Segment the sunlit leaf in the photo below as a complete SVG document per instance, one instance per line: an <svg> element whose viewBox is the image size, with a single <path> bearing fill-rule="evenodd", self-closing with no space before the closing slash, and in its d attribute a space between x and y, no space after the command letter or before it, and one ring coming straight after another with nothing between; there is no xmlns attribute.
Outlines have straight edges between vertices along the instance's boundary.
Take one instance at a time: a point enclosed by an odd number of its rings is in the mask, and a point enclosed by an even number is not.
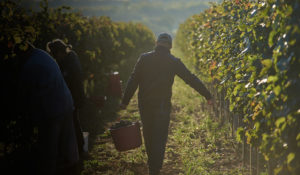
<svg viewBox="0 0 300 175"><path fill-rule="evenodd" d="M292 163L290 162L293 161L295 157L295 153L289 153L288 157L287 155L287 160L288 164Z"/></svg>
<svg viewBox="0 0 300 175"><path fill-rule="evenodd" d="M279 85L275 87L274 90L275 95L278 96L280 94L281 90L281 85L280 87Z"/></svg>

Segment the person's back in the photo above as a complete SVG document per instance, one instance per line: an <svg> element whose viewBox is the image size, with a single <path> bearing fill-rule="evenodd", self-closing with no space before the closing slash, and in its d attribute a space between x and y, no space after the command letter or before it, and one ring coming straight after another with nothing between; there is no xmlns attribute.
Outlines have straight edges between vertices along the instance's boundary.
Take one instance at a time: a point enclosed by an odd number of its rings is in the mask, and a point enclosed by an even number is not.
<svg viewBox="0 0 300 175"><path fill-rule="evenodd" d="M70 50L65 58L60 60L59 64L61 71L68 86L71 92L74 102L74 104L75 108L79 108L82 106L84 99L84 92L82 80L82 70L81 65L79 61L78 55L72 50Z"/></svg>
<svg viewBox="0 0 300 175"><path fill-rule="evenodd" d="M38 139L36 144L32 151L32 155L28 158L28 162L32 162L33 170L37 170L31 174L54 174L78 162L79 157L72 117L74 107L71 94L65 82L57 64L51 56L45 52L39 49L34 49L21 70L20 83L20 103L22 115L28 116L38 129Z"/></svg>
<svg viewBox="0 0 300 175"><path fill-rule="evenodd" d="M170 103L172 94L172 87L174 80L175 75L177 75L193 88L197 91L207 99L211 98L210 94L201 81L187 69L180 59L176 58L171 54L169 49L163 46L158 45L153 52L146 53L141 55L129 80L127 86L123 99L123 104L128 104L130 99L138 86L139 88L139 92L138 97L140 106L160 105L159 102Z"/></svg>
<svg viewBox="0 0 300 175"><path fill-rule="evenodd" d="M141 70L139 80L139 102L147 104L153 103L161 101L166 101L164 102L170 101L172 94L172 86L174 81L175 71L174 66L176 59L170 55L168 50L162 47L158 47L155 51L142 55L140 60L141 64Z"/></svg>
<svg viewBox="0 0 300 175"><path fill-rule="evenodd" d="M58 64L64 79L67 84L67 85L71 92L74 101L74 105L76 109L81 107L83 103L84 99L84 93L82 75L82 70L80 62L78 56L75 51L72 50L72 46L71 45L67 45L66 43L59 39L54 39L54 40L47 43L46 47L49 54L51 54Z"/></svg>
<svg viewBox="0 0 300 175"><path fill-rule="evenodd" d="M128 81L122 101L121 108L125 109L137 88L139 87L138 102L139 100L139 109L143 126L143 135L148 159L149 175L157 175L162 167L165 149L168 133L168 128L170 119L171 105L172 87L174 80L174 76L177 75L193 88L207 99L210 104L212 96L200 80L188 70L182 62L177 58L170 54L170 50L172 47L172 39L170 35L165 33L163 33L158 36L157 45L154 51L144 54L140 56Z"/></svg>
<svg viewBox="0 0 300 175"><path fill-rule="evenodd" d="M39 49L34 49L30 57L23 67L21 77L21 95L23 100L23 104L27 104L24 106L24 111L27 111L28 115L32 117L32 119L38 122L64 116L64 114L73 111L73 102L72 97L68 88L60 72L59 68L54 60L45 52Z"/></svg>

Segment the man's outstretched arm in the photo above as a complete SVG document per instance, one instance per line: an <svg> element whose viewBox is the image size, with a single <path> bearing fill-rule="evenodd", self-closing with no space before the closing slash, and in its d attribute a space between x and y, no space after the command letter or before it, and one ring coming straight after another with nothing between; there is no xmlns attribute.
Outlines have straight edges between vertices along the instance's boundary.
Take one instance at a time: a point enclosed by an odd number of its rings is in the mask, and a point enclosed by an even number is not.
<svg viewBox="0 0 300 175"><path fill-rule="evenodd" d="M124 94L122 101L121 108L125 109L128 104L129 104L130 100L134 94L138 86L140 70L141 61L141 57L140 57L137 62L127 82L126 88Z"/></svg>
<svg viewBox="0 0 300 175"><path fill-rule="evenodd" d="M211 94L202 82L202 81L189 71L186 67L181 61L181 60L178 59L177 58L175 66L176 64L175 70L176 68L176 74L199 93L203 96L205 97L209 104L213 103L212 100L212 96Z"/></svg>

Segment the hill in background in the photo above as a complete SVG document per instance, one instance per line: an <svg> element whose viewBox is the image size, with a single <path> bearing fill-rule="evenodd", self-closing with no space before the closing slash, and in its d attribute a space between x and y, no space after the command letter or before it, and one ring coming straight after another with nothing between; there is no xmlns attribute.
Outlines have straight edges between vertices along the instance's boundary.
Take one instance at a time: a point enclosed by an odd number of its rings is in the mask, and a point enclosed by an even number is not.
<svg viewBox="0 0 300 175"><path fill-rule="evenodd" d="M210 6L208 2L219 2L222 0L48 0L49 7L58 7L64 5L72 7L73 10L81 12L84 16L109 16L112 20L117 21L124 21L126 22L131 21L136 22L140 22L148 26L156 35L161 32L168 32L174 35L178 27L178 25L191 15L199 13ZM26 6L34 9L38 9L39 4L39 0L24 0L20 1Z"/></svg>

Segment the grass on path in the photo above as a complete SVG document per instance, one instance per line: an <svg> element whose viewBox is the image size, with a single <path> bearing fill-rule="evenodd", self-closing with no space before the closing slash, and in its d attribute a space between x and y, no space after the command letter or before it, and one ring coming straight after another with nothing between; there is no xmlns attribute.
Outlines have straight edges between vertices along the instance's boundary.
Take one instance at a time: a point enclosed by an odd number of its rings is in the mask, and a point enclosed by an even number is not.
<svg viewBox="0 0 300 175"><path fill-rule="evenodd" d="M173 107L169 131L169 136L167 144L165 158L163 168L161 172L162 175L175 175L179 174L192 175L210 175L233 174L242 174L240 162L234 150L236 143L229 135L230 131L228 126L221 126L208 114L201 110L206 107L204 99L191 88L178 78L176 78L173 88L173 97L172 101ZM113 123L107 123L103 133L95 135L88 157L84 162L84 166L82 174L101 174L124 175L147 175L147 158L144 145L137 149L124 152L119 152L115 149L111 138L108 129ZM120 111L115 115L122 116L123 120L139 121L139 116L136 97L134 97L129 105L127 110Z"/></svg>

